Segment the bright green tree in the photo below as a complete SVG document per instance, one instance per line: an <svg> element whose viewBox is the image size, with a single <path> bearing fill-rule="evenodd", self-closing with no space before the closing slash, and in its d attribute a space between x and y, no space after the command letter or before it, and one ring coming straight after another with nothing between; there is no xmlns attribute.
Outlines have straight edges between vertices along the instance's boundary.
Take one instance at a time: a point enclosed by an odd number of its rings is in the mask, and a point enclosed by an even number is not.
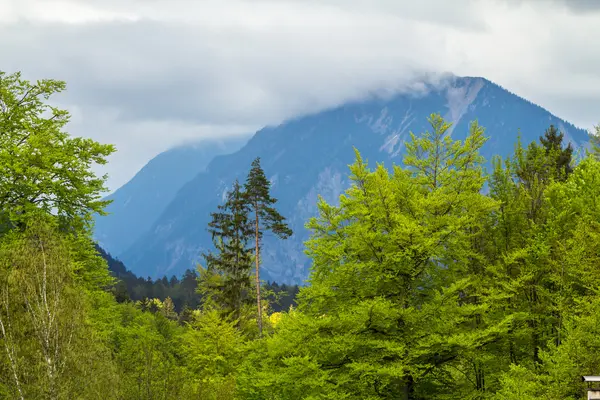
<svg viewBox="0 0 600 400"><path fill-rule="evenodd" d="M68 112L52 106L47 101L55 94L65 90L65 82L46 79L32 83L22 78L20 73L9 75L0 71L0 177L0 209L4 218L4 223L10 226L22 224L31 209L41 209L48 213L52 212L75 229L79 229L90 226L93 213L104 214L103 208L109 203L100 199L106 177L97 177L91 169L92 164L105 164L107 156L114 151L114 146L97 143L93 140L69 136L63 129L69 120Z"/></svg>
<svg viewBox="0 0 600 400"><path fill-rule="evenodd" d="M514 342L513 349L521 351L522 356L514 361L514 366L503 374L501 389L495 398L502 399L533 398L558 399L579 399L583 390L581 375L596 375L600 370L597 349L598 306L599 302L597 283L600 278L597 266L600 261L600 209L597 199L600 194L600 163L593 157L587 157L574 170L566 182L556 182L547 188L544 200L545 220L541 233L536 234L534 243L539 247L547 249L548 257L530 259L530 272L526 275L514 276L513 279L527 284L528 291L516 290L511 300L517 307L521 306L527 313L527 320L537 320L535 332L529 324L524 326L520 342ZM537 358L535 363L531 362L532 348ZM531 293L540 293L535 299L531 297ZM534 282L529 282L533 276L538 276ZM538 337L537 341L523 339Z"/></svg>
<svg viewBox="0 0 600 400"><path fill-rule="evenodd" d="M115 344L114 355L123 382L120 388L120 398L135 399L156 399L183 398L182 393L188 382L189 377L181 358L180 338L183 328L178 326L175 322L168 319L160 312L144 312L130 304L118 305L116 309L118 319L117 324L111 331L111 341Z"/></svg>
<svg viewBox="0 0 600 400"><path fill-rule="evenodd" d="M198 398L210 400L225 400L234 398L237 367L242 357L242 348L243 340L240 332L232 322L222 319L217 310L204 310L195 314L186 331L182 336L183 350L189 372L194 376L194 389Z"/></svg>
<svg viewBox="0 0 600 400"><path fill-rule="evenodd" d="M114 379L110 365L110 354L102 342L86 343L96 335L87 320L89 313L87 300L89 293L85 286L77 282L81 279L75 273L78 263L83 261L77 248L79 243L60 232L55 218L39 215L34 219L29 219L24 230L13 231L3 236L0 242L0 337L4 352L3 362L10 372L1 379L8 386L13 398L48 398L52 399L75 398L94 398L93 393L109 379Z"/></svg>
<svg viewBox="0 0 600 400"><path fill-rule="evenodd" d="M548 202L548 190L568 181L573 173L571 162L572 149L570 143L566 148L562 147L562 137L553 126L540 139L540 144L533 142L526 149L518 142L513 156L503 161L496 157L494 171L490 179L490 196L500 202L500 207L492 214L487 230L489 243L487 257L491 266L488 270L488 278L497 284L491 289L497 298L497 305L503 304L505 314L518 318L521 324L508 335L497 349L496 358L498 365L508 362L532 367L541 363L540 353L549 341L558 341L561 321L561 313L566 301L561 274L568 262L565 258L565 247L572 221L568 219L557 223L550 220L553 211Z"/></svg>
<svg viewBox="0 0 600 400"><path fill-rule="evenodd" d="M406 169L395 165L392 175L382 166L371 172L358 153L356 163L350 168L353 185L341 198L338 208L319 201L319 215L307 224L313 234L306 247L313 262L309 286L300 291L299 310L278 322L274 336L266 338L256 357L251 356L240 379L240 389L247 398L323 398L368 399L436 398L441 387L454 394L463 392L469 395L468 379L455 371L474 353L497 341L510 327L510 319L484 321L490 303L480 299L479 282L469 275L478 268L479 250L473 243L480 235L487 215L496 207L496 203L480 193L485 180L478 151L485 141L482 128L474 122L465 142L455 141L448 136L450 125L434 114L430 119L433 131L416 136L407 145Z"/></svg>
<svg viewBox="0 0 600 400"><path fill-rule="evenodd" d="M107 202L100 200L106 177L97 177L92 170L92 164L104 164L108 155L114 151L113 146L100 144L90 139L71 137L63 130L69 119L67 111L49 105L51 97L65 89L64 81L42 80L32 83L23 79L19 73L9 75L0 71L0 207L1 295L2 343L4 350L2 383L12 398L112 398L118 393L106 389L118 386L118 376L111 361L108 343L97 329L91 299L100 298L111 281L105 262L97 255L90 236L93 213L101 213Z"/></svg>

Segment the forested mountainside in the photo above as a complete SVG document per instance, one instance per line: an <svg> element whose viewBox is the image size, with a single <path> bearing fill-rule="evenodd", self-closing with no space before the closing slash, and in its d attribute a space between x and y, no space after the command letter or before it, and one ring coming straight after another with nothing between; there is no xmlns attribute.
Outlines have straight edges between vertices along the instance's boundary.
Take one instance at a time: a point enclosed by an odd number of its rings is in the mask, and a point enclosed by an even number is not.
<svg viewBox="0 0 600 400"><path fill-rule="evenodd" d="M206 225L213 248L202 255L205 266L180 278L143 283L93 241L93 215L102 214L107 202L100 199L106 181L93 172L92 165L105 162L115 147L67 134L68 112L50 105L55 94L65 89L65 82L45 79L32 83L15 74L0 73L0 375L0 399L215 399L225 400L402 399L406 400L445 399L582 399L586 394L582 375L600 375L600 291L600 126L590 140L590 149L580 155L559 124L546 126L530 144L513 141L513 152L488 163L482 155L489 139L483 126L473 121L461 135L441 114L430 114L427 127L406 139L402 163L391 166L369 164L358 145L347 171L349 184L336 204L322 197L315 205L315 216L307 220L306 255L312 267L308 281L288 307L274 310L276 297L258 276L266 241L292 241L291 216L284 200L271 196L278 184L268 179L260 157L255 154L238 181L224 183L230 188L209 212ZM170 294L184 293L178 311Z"/></svg>
<svg viewBox="0 0 600 400"><path fill-rule="evenodd" d="M168 297L172 301L175 312L183 315L189 310L197 309L201 303L201 296L198 290L198 275L197 270L187 269L181 277L174 275L170 277L164 276L159 279L154 280L148 277L139 277L129 271L122 262L114 258L102 248L96 244L96 252L107 262L110 273L117 280L111 288L118 302L142 302L156 299L164 302ZM265 282L264 287L265 295L273 312L288 311L290 307L296 305L295 298L299 291L299 287L295 285L278 284L277 282Z"/></svg>
<svg viewBox="0 0 600 400"><path fill-rule="evenodd" d="M178 190L187 182L204 170L210 161L217 155L230 153L238 150L249 140L248 136L220 139L207 139L185 144L166 151L158 155L151 160L127 183L104 199L112 201L106 208L109 215L95 218L94 237L102 246L113 254L119 254L126 249L151 227L154 222L176 195Z"/></svg>
<svg viewBox="0 0 600 400"><path fill-rule="evenodd" d="M346 167L353 162L355 146L372 165L382 161L389 169L394 164L401 164L406 151L405 141L410 140L409 132L424 132L428 127L427 117L432 113L439 113L451 123L450 133L453 139L465 139L471 121L478 120L489 139L482 147L481 154L489 161L494 154L505 156L511 154L519 134L524 144L535 141L552 123L564 133L566 141L572 143L576 152L588 141L588 134L536 105L515 95L483 78L455 78L441 86L429 87L428 91L403 94L390 98L376 98L344 105L334 109L288 121L276 127L268 127L257 132L239 151L213 159L206 170L184 185L164 211L153 224L129 249L118 255L132 271L139 275L156 278L165 275L178 275L202 261L200 254L213 247L206 228L210 217L235 179L243 180L252 160L260 156L262 165L273 186L273 196L278 199L281 212L287 217L294 234L288 241L278 241L269 237L264 241L263 274L266 279L282 283L303 283L309 274L310 262L304 253L304 243L309 237L309 231L304 226L307 220L317 214L317 199L319 195L332 204L336 204L339 196L351 185Z"/></svg>

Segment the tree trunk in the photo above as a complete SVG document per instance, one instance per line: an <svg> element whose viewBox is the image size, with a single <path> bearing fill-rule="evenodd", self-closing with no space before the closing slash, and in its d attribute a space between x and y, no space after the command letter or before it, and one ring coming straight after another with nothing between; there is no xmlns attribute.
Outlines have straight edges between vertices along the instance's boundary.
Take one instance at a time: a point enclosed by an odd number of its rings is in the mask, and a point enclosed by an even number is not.
<svg viewBox="0 0 600 400"><path fill-rule="evenodd" d="M414 393L414 380L413 378L410 374L406 379L406 381L403 390L403 394L402 398L405 400L411 400Z"/></svg>
<svg viewBox="0 0 600 400"><path fill-rule="evenodd" d="M258 315L257 319L258 325L259 337L262 337L262 307L261 303L260 282L259 268L260 264L259 236L259 223L258 208L258 204L255 204L255 264L256 268L255 277Z"/></svg>
<svg viewBox="0 0 600 400"><path fill-rule="evenodd" d="M1 315L0 317L0 325L1 331L3 336L2 337L5 345L5 349L10 362L13 377L15 385L19 395L19 400L24 400L24 398L21 387L17 372L16 359L13 345L9 345L9 340ZM8 310L8 299L7 301L6 307Z"/></svg>

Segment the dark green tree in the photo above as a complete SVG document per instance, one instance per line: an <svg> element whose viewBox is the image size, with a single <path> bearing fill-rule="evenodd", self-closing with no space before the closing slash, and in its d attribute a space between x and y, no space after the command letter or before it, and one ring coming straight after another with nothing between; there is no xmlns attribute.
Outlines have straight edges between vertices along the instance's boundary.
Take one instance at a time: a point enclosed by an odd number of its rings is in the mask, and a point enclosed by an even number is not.
<svg viewBox="0 0 600 400"><path fill-rule="evenodd" d="M600 124L596 126L595 126L593 131L590 132L590 136L591 152L592 155L595 159L600 160Z"/></svg>
<svg viewBox="0 0 600 400"><path fill-rule="evenodd" d="M560 180L565 180L574 171L571 164L573 149L570 142L565 148L562 147L563 143L564 134L558 131L554 125L550 125L543 136L538 139L545 149L547 158L549 157L554 170L554 178Z"/></svg>
<svg viewBox="0 0 600 400"><path fill-rule="evenodd" d="M206 262L206 271L201 271L200 290L205 297L204 301L205 305L213 304L235 319L239 319L242 306L252 301L250 296L252 260L252 248L249 243L253 233L253 227L248 218L250 209L241 186L236 179L227 197L226 202L218 207L218 212L211 213L212 219L208 229L212 236L213 242L216 248L216 252L210 252L204 255Z"/></svg>
<svg viewBox="0 0 600 400"><path fill-rule="evenodd" d="M270 231L278 237L282 239L286 239L293 234L292 230L287 226L285 218L272 206L278 201L270 195L270 184L260 164L260 158L256 158L252 163L245 185L245 195L246 201L251 211L254 215L255 259L255 280L258 316L258 325L259 335L262 335L262 310L260 288L260 276L259 272L260 264L260 247L262 236L265 231Z"/></svg>

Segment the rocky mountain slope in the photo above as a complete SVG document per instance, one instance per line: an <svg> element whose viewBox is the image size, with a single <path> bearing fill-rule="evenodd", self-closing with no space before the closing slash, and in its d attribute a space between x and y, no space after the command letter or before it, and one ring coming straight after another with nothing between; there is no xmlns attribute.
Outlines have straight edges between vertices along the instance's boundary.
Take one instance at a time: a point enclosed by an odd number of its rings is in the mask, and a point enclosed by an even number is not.
<svg viewBox="0 0 600 400"><path fill-rule="evenodd" d="M288 220L295 233L288 241L277 241L267 237L264 248L263 278L288 283L300 283L307 278L310 265L303 252L303 243L309 236L303 224L316 212L317 195L321 195L329 202L335 202L348 185L348 165L354 161L353 147L357 148L373 167L377 161L388 165L402 163L404 144L411 131L418 133L428 128L427 117L432 113L440 113L454 124L452 135L459 140L465 137L470 122L477 119L490 138L482 152L488 160L495 154L506 155L512 152L519 130L525 143L535 140L553 123L575 147L584 146L588 139L587 132L577 128L540 107L517 96L483 78L454 77L441 87L429 87L425 93L403 94L388 99L372 98L288 121L276 127L267 127L257 132L247 144L235 153L218 156L200 173L182 187L152 226L119 256L137 275L157 277L181 273L201 260L199 253L210 245L210 238L206 230L210 212L215 210L234 179L244 180L253 158L260 156L266 173L272 182L274 196L279 199L278 208Z"/></svg>
<svg viewBox="0 0 600 400"><path fill-rule="evenodd" d="M249 136L216 140L204 140L184 145L165 151L151 160L126 184L106 198L114 201L106 208L110 215L103 217L97 217L95 223L95 238L102 247L114 255L118 255L129 247L144 233L148 231L167 206L174 198L181 187L203 170L215 156L234 152L241 148L248 140Z"/></svg>

